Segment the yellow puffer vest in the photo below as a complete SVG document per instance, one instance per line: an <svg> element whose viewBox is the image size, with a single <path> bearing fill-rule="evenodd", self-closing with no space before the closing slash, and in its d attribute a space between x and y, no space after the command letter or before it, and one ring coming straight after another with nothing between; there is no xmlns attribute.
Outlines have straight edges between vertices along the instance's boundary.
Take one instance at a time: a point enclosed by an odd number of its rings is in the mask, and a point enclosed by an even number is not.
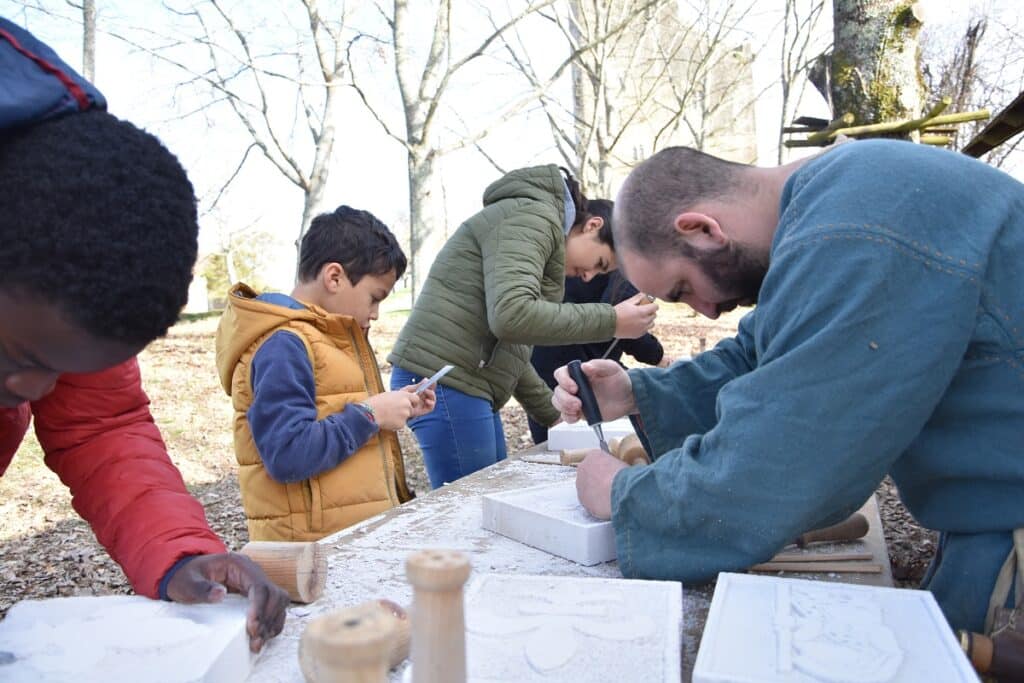
<svg viewBox="0 0 1024 683"><path fill-rule="evenodd" d="M301 482L282 484L271 478L263 466L246 417L253 398L250 376L252 358L265 340L280 329L295 332L307 348L314 370L318 420L342 410L344 406L384 391L376 360L362 330L351 317L332 315L312 305L302 310L292 310L254 300L255 292L242 284L233 288L218 333L218 360L223 384L228 378L226 372L233 356L231 339L245 338L253 333L251 317L280 317L242 351L233 364L228 390L234 406L234 449L240 466L239 481L251 541L306 541L319 539L410 499L400 447L395 432L382 430L335 469Z"/></svg>

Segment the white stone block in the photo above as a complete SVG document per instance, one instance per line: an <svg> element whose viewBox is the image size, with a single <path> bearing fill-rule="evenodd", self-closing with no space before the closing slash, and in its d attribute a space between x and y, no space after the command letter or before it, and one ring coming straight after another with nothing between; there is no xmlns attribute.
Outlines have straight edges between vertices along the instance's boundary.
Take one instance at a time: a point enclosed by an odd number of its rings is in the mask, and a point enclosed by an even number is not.
<svg viewBox="0 0 1024 683"><path fill-rule="evenodd" d="M486 681L559 682L645 681L649 683L680 682L682 611L682 590L681 583L639 580L485 574L474 578L465 593L467 666L468 680L474 683Z"/></svg>
<svg viewBox="0 0 1024 683"><path fill-rule="evenodd" d="M582 420L572 424L560 423L548 429L548 437L547 448L552 451L557 451L570 449L599 448L599 443L592 427ZM628 417L602 423L602 429L606 441L615 438L621 438L627 435L636 433Z"/></svg>
<svg viewBox="0 0 1024 683"><path fill-rule="evenodd" d="M134 596L107 596L103 597L76 597L20 602L13 607L0 625L0 680L39 683L141 683L241 683L248 676L252 663L245 627L247 600L237 596L228 596L223 603L212 605L183 605Z"/></svg>
<svg viewBox="0 0 1024 683"><path fill-rule="evenodd" d="M954 682L978 680L930 592L924 591L725 573L718 578L693 673L693 683L781 683L817 681L836 683L883 683L933 681Z"/></svg>
<svg viewBox="0 0 1024 683"><path fill-rule="evenodd" d="M614 530L610 521L599 520L590 515L578 500L574 478L561 482L511 491L483 495L482 527L520 542L586 566L614 560L616 555Z"/></svg>

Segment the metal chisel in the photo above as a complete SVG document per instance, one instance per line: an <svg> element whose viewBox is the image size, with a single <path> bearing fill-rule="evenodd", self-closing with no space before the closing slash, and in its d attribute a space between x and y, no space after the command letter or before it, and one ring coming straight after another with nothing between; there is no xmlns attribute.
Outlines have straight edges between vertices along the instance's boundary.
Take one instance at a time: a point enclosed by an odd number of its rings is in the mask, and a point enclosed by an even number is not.
<svg viewBox="0 0 1024 683"><path fill-rule="evenodd" d="M595 432L601 449L605 452L610 454L611 452L603 434L602 424L602 418L597 401L589 381L582 369L580 360L573 360L567 365L570 376L578 386L577 394L581 401L583 414L587 422Z"/></svg>

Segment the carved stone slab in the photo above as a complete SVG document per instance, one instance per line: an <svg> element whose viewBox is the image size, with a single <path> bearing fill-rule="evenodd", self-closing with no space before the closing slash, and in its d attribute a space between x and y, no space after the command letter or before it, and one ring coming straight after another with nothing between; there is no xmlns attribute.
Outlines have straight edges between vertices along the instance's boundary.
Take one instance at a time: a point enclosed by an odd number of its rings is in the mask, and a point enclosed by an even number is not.
<svg viewBox="0 0 1024 683"><path fill-rule="evenodd" d="M682 588L680 583L638 580L484 574L472 579L465 596L468 680L473 683L518 681L523 682L635 681L679 683L680 677L682 612Z"/></svg>
<svg viewBox="0 0 1024 683"><path fill-rule="evenodd" d="M572 424L560 423L549 429L547 446L550 451L557 451L569 449L599 448L599 443L592 427L582 420ZM620 438L635 433L632 424L628 418L622 418L601 424L606 441L616 437Z"/></svg>
<svg viewBox="0 0 1024 683"><path fill-rule="evenodd" d="M13 607L0 625L0 680L39 683L140 683L240 683L248 677L252 662L245 630L247 600L229 595L224 602L214 605L183 605L134 596L107 596L103 597L74 597L20 602Z"/></svg>
<svg viewBox="0 0 1024 683"><path fill-rule="evenodd" d="M900 589L726 573L720 573L694 668L693 683L779 682L872 683L935 681L953 682L978 680L930 592Z"/></svg>
<svg viewBox="0 0 1024 683"><path fill-rule="evenodd" d="M614 530L610 521L602 521L591 516L579 502L574 479L512 491L483 495L482 527L525 544L587 566L614 560L616 555Z"/></svg>

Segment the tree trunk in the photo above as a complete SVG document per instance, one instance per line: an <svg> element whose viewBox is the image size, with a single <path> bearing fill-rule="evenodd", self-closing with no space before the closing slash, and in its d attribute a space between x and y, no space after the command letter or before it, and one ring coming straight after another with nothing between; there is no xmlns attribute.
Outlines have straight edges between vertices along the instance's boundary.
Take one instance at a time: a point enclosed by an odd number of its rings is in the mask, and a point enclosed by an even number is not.
<svg viewBox="0 0 1024 683"><path fill-rule="evenodd" d="M323 198L326 190L336 133L335 118L337 114L338 88L333 79L327 79L322 125L314 138L315 147L314 160L307 185L304 189L304 200L302 220L298 237L295 242L296 250L296 260L295 281L298 282L298 269L301 256L301 242L313 219L321 209Z"/></svg>
<svg viewBox="0 0 1024 683"><path fill-rule="evenodd" d="M83 16L83 53L82 64L83 76L90 82L95 82L95 45L96 23L96 9L95 0L83 0L82 6Z"/></svg>
<svg viewBox="0 0 1024 683"><path fill-rule="evenodd" d="M408 153L409 205L409 276L411 301L415 302L419 286L424 281L429 268L444 242L444 235L437 228L433 191L435 180L435 158L432 150L421 155L422 150L415 150Z"/></svg>
<svg viewBox="0 0 1024 683"><path fill-rule="evenodd" d="M834 48L831 58L829 91L834 119L848 112L854 113L856 126L921 116L926 95L921 73L919 54L919 35L923 17L918 3L905 0L833 0Z"/></svg>

